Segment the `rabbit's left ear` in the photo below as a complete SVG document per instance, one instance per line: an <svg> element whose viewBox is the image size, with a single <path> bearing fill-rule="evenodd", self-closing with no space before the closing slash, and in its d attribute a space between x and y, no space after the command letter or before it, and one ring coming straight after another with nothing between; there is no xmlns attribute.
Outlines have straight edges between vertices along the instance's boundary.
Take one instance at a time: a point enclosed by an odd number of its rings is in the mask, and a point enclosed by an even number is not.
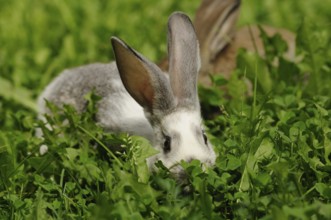
<svg viewBox="0 0 331 220"><path fill-rule="evenodd" d="M197 78L200 66L199 45L195 31L191 21L188 16L180 12L175 12L169 17L168 24L168 43L169 65L169 73L171 86L175 97L177 98L177 105L183 107L199 107L198 95L197 94Z"/></svg>
<svg viewBox="0 0 331 220"><path fill-rule="evenodd" d="M153 63L148 60L121 40L113 36L111 40L119 73L124 86L130 95L146 110L152 113L156 110L160 110L165 111L174 107L174 100L168 80L163 72Z"/></svg>

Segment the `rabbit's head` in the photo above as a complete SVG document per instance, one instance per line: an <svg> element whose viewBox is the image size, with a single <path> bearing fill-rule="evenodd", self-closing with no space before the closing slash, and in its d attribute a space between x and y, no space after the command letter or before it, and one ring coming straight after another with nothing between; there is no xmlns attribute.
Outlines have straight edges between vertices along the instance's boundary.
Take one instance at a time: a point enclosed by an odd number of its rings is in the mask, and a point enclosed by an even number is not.
<svg viewBox="0 0 331 220"><path fill-rule="evenodd" d="M151 124L154 130L154 140L152 140L154 146L160 153L148 159L149 164L152 168L155 161L159 160L175 174L181 175L181 168L178 164L182 161L200 160L202 164L209 165L213 165L216 157L213 148L208 140L203 127L197 90L197 78L200 66L199 45L193 26L189 18L184 13L176 12L170 16L168 23L168 42L169 64L169 72L165 73L155 64L151 62L117 38L112 37L112 43L118 68L123 84L129 93L144 109L146 117Z"/></svg>

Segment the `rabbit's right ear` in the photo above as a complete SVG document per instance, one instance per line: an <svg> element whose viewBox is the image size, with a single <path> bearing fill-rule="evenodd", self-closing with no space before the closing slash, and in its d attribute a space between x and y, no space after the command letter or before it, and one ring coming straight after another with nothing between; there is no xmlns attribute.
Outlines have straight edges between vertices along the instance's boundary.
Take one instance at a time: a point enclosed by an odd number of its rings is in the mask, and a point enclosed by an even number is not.
<svg viewBox="0 0 331 220"><path fill-rule="evenodd" d="M191 21L188 16L180 12L175 12L169 17L168 24L168 45L169 67L170 84L179 106L186 107L199 107L199 104L197 92L197 78L200 67L200 62L199 45L192 22Z"/></svg>
<svg viewBox="0 0 331 220"><path fill-rule="evenodd" d="M126 44L121 40L112 36L111 40L118 70L122 81L127 91L143 108L150 112L156 109L161 109L165 110L173 107L173 97L168 80L163 72L154 64Z"/></svg>

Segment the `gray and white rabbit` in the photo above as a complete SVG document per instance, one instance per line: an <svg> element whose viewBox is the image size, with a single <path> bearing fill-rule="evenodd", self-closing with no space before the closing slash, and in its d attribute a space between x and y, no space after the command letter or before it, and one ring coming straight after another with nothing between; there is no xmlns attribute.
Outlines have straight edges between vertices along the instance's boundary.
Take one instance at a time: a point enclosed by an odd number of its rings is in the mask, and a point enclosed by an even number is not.
<svg viewBox="0 0 331 220"><path fill-rule="evenodd" d="M168 73L163 72L159 67L131 48L118 38L112 36L111 41L116 61L108 64L97 63L66 70L50 83L40 97L38 103L41 117L49 112L45 104L45 99L57 105L70 104L80 112L85 110L86 102L84 95L94 89L95 93L102 98L97 104L98 111L96 117L98 122L106 131L117 132L125 132L146 137L160 153L148 159L148 163L151 169L158 159L175 174L180 174L181 168L178 164L181 160L188 161L195 159L208 166L215 164L215 153L205 134L200 111L200 106L197 91L197 81L200 65L199 45L194 28L189 18L184 13L176 12L169 17L168 24L168 39L169 69Z"/></svg>

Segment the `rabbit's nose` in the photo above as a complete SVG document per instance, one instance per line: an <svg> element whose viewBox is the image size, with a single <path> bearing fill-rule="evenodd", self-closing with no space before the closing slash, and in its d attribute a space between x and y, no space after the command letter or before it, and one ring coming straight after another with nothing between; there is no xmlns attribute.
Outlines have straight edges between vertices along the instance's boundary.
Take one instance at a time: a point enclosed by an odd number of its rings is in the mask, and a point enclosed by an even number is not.
<svg viewBox="0 0 331 220"><path fill-rule="evenodd" d="M191 163L195 158L191 157L189 157L186 161L187 163Z"/></svg>
<svg viewBox="0 0 331 220"><path fill-rule="evenodd" d="M177 164L177 165L171 168L171 171L175 178L181 182L181 183L186 182L187 176L187 174L181 165Z"/></svg>
<svg viewBox="0 0 331 220"><path fill-rule="evenodd" d="M210 166L212 165L212 161L209 159L201 159L200 162L201 162L201 166ZM188 157L188 159L186 159L187 164L188 163L190 163L194 160L197 160L197 158L193 157Z"/></svg>

